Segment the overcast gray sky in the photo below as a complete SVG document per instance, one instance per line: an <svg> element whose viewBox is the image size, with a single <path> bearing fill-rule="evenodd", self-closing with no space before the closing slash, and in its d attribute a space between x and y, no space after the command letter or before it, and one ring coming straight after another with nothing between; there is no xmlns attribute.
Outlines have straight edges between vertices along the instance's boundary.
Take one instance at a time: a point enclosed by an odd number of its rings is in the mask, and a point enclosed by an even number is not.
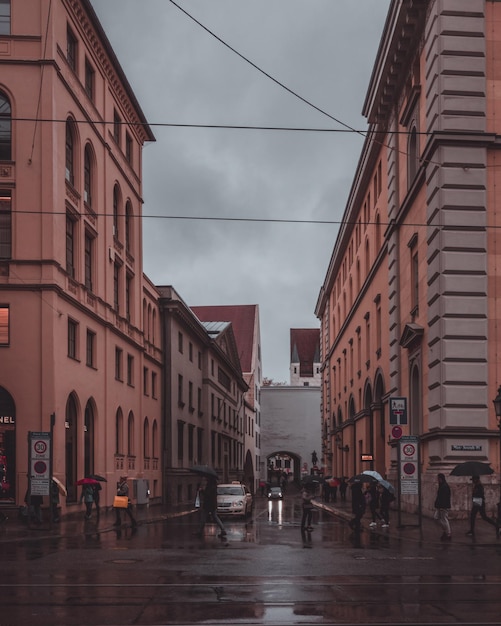
<svg viewBox="0 0 501 626"><path fill-rule="evenodd" d="M390 0L175 0L178 6L169 0L91 0L97 14L156 137L156 143L147 145L143 153L144 271L156 285L172 284L188 305L259 304L264 376L289 383L289 329L319 327L314 312L339 226L307 223L320 220L338 221L342 216L364 139L333 120L329 115L353 128L364 130L368 127L361 111ZM336 129L344 132L324 132L168 127L161 124L222 125ZM326 113L320 112L273 81L271 77ZM232 218L230 222L213 219L172 219L172 216L203 218ZM227 46L238 52L266 74L253 67ZM281 219L306 223L283 223Z"/></svg>

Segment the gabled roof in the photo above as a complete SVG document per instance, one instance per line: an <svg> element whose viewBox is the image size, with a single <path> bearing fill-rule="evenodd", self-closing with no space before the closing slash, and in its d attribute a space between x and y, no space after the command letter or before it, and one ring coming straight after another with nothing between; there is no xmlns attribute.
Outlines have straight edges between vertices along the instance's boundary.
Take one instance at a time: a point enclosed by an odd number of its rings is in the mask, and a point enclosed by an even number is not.
<svg viewBox="0 0 501 626"><path fill-rule="evenodd" d="M237 345L242 371L245 373L251 373L253 368L253 359L254 333L258 312L258 305L214 305L212 306L194 306L190 307L193 312L201 322L214 322L223 320L231 323Z"/></svg>
<svg viewBox="0 0 501 626"><path fill-rule="evenodd" d="M313 376L313 363L320 363L320 329L290 329L290 363L300 363L300 376Z"/></svg>

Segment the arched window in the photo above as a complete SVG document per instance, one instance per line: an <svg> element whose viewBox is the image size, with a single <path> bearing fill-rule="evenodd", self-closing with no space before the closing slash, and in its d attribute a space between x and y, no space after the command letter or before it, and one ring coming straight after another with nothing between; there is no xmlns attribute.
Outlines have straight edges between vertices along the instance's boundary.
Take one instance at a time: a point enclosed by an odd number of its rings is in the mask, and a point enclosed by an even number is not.
<svg viewBox="0 0 501 626"><path fill-rule="evenodd" d="M0 161L10 161L12 157L12 147L11 124L11 107L8 98L0 91ZM0 24L1 22L1 14L0 16ZM2 6L0 2L0 7Z"/></svg>
<svg viewBox="0 0 501 626"><path fill-rule="evenodd" d="M89 400L86 406L84 416L84 473L86 477L94 473L94 411L92 401Z"/></svg>
<svg viewBox="0 0 501 626"><path fill-rule="evenodd" d="M118 238L119 234L119 222L120 200L120 189L118 184L115 184L113 192L113 236Z"/></svg>
<svg viewBox="0 0 501 626"><path fill-rule="evenodd" d="M93 178L92 155L91 146L87 144L84 151L84 202L90 207L92 207L92 196Z"/></svg>
<svg viewBox="0 0 501 626"><path fill-rule="evenodd" d="M145 459L150 457L150 436L149 421L147 416L144 421L143 430L143 455Z"/></svg>
<svg viewBox="0 0 501 626"><path fill-rule="evenodd" d="M409 135L408 144L408 188L410 188L412 184L417 173L418 167L418 141L417 130L415 125L413 125Z"/></svg>
<svg viewBox="0 0 501 626"><path fill-rule="evenodd" d="M152 311L152 342L154 345L155 341L156 321L156 311L154 308Z"/></svg>
<svg viewBox="0 0 501 626"><path fill-rule="evenodd" d="M157 422L155 419L152 426L152 457L154 458L158 458L158 427Z"/></svg>
<svg viewBox="0 0 501 626"><path fill-rule="evenodd" d="M132 205L129 199L126 204L125 215L125 225L126 251L131 253L132 247L132 239L133 231L132 232L133 223L132 225L133 215Z"/></svg>
<svg viewBox="0 0 501 626"><path fill-rule="evenodd" d="M119 407L116 413L116 420L115 435L116 439L115 446L115 451L117 455L123 455L123 414L121 408Z"/></svg>
<svg viewBox="0 0 501 626"><path fill-rule="evenodd" d="M77 422L78 408L75 396L72 393L68 398L66 406L65 419L65 457L66 483L68 491L67 497L67 501L72 502L76 502L77 498L77 491L76 487L77 475Z"/></svg>
<svg viewBox="0 0 501 626"><path fill-rule="evenodd" d="M70 184L74 185L75 161L75 141L74 132L71 121L67 119L66 126L65 153L65 178Z"/></svg>
<svg viewBox="0 0 501 626"><path fill-rule="evenodd" d="M376 254L378 254L381 248L381 225L379 212L376 216L375 223L375 234L376 250Z"/></svg>
<svg viewBox="0 0 501 626"><path fill-rule="evenodd" d="M135 445L134 436L134 416L131 410L128 416L127 444L127 453L129 457L134 456Z"/></svg>
<svg viewBox="0 0 501 626"><path fill-rule="evenodd" d="M148 304L148 308L147 319L148 317L147 326L148 330L147 337L148 341L151 341L151 325L152 313L151 304Z"/></svg>

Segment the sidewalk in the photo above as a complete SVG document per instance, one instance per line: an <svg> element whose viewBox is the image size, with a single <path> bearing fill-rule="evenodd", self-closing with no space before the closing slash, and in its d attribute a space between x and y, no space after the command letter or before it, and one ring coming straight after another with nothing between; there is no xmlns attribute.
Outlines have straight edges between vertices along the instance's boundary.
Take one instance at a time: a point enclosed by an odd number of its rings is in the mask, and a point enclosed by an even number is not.
<svg viewBox="0 0 501 626"><path fill-rule="evenodd" d="M403 539L408 538L418 541L441 543L442 528L437 521L428 517L422 517L420 528L418 515L404 512L399 517L398 510L390 509L390 528L382 528L379 524L375 530L368 526L371 521L368 510L362 520L362 528L364 532L373 532L384 534ZM465 535L469 528L469 519L450 519L452 535L452 541L446 545L452 544L466 546L484 546L501 545L501 539L497 537L495 528L483 520L477 515L475 526L475 537ZM352 519L351 500L325 503L318 497L313 502L317 508L327 511L335 516L347 521Z"/></svg>
<svg viewBox="0 0 501 626"><path fill-rule="evenodd" d="M50 513L48 509L43 508L44 523L39 526L34 525L28 526L26 522L19 519L16 512L8 513L8 520L0 524L0 543L24 540L38 540L45 538L91 534L116 531L116 527L112 526L116 520L114 508L101 509L99 522L96 518L95 510L93 510L91 520L85 520L83 510L77 514L73 514L62 516L59 522L50 524L49 519ZM173 518L191 514L192 510L182 511L169 511L161 505L153 505L141 507L134 507L133 514L139 525L164 521ZM130 521L127 517L122 528L130 527Z"/></svg>

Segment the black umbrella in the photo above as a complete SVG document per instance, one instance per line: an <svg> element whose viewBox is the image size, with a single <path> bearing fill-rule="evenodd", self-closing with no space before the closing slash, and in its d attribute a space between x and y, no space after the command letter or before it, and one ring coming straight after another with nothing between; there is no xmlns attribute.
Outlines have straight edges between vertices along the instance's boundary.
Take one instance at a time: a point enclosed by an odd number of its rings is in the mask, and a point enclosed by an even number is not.
<svg viewBox="0 0 501 626"><path fill-rule="evenodd" d="M468 461L459 464L454 467L450 474L456 476L463 476L486 475L493 474L494 470L490 466L489 464L477 461Z"/></svg>
<svg viewBox="0 0 501 626"><path fill-rule="evenodd" d="M320 484L321 480L318 476L310 475L305 475L301 480L302 484Z"/></svg>
<svg viewBox="0 0 501 626"><path fill-rule="evenodd" d="M218 475L216 471L211 467L207 465L196 465L191 468L191 470L196 473L203 475L207 477L218 479Z"/></svg>
<svg viewBox="0 0 501 626"><path fill-rule="evenodd" d="M87 477L102 482L107 482L107 479L104 477L100 475L96 474L91 474Z"/></svg>
<svg viewBox="0 0 501 626"><path fill-rule="evenodd" d="M375 477L368 474L362 473L360 473L350 478L348 482L351 483L357 482L366 483L375 482L379 482Z"/></svg>

